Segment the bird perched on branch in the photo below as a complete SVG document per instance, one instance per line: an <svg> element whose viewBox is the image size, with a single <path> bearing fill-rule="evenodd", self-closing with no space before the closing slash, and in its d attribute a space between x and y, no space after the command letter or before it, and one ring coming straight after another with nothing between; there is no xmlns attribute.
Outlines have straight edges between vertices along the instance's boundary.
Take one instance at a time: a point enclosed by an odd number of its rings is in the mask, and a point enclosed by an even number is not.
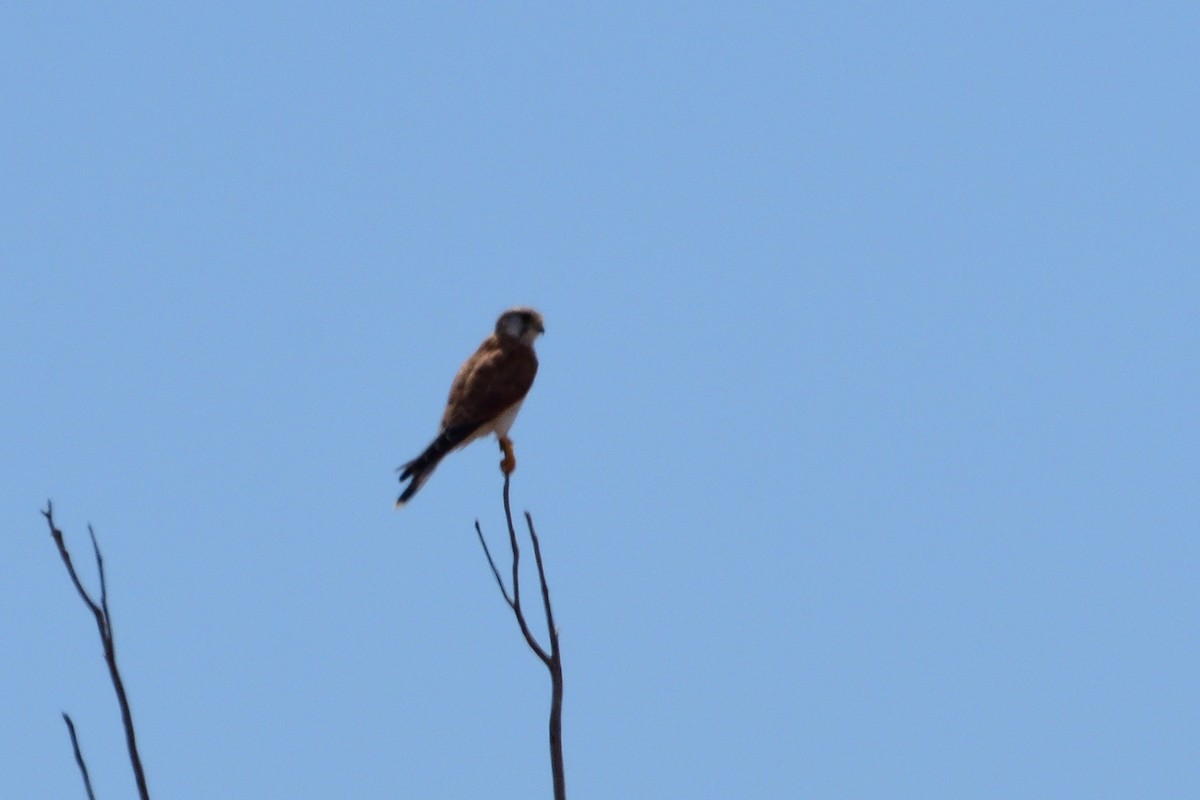
<svg viewBox="0 0 1200 800"><path fill-rule="evenodd" d="M545 331L542 315L530 307L515 307L504 312L497 321L495 330L461 366L452 384L438 435L418 457L398 468L401 483L409 481L396 502L397 509L410 500L430 476L442 458L450 452L491 433L495 433L504 456L500 466L505 475L511 474L516 465L512 444L507 435L534 380L538 365L532 342Z"/></svg>

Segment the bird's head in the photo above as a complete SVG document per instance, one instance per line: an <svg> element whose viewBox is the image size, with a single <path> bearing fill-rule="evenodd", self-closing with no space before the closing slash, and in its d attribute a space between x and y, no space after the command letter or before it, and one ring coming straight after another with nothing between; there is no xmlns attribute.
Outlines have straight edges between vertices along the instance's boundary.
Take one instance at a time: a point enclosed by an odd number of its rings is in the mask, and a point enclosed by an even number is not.
<svg viewBox="0 0 1200 800"><path fill-rule="evenodd" d="M496 331L498 335L514 338L527 345L532 345L537 336L543 334L545 330L542 315L534 309L527 307L514 307L504 312L499 318L496 324Z"/></svg>

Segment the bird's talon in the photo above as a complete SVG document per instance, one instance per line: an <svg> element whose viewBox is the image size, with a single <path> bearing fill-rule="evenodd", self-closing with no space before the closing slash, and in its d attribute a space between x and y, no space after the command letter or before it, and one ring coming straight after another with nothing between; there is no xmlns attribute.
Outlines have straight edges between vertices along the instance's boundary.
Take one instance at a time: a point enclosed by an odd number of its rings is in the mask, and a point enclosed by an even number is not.
<svg viewBox="0 0 1200 800"><path fill-rule="evenodd" d="M499 440L500 447L504 454L504 458L500 463L500 468L505 475L509 475L515 470L516 462L511 440L506 437Z"/></svg>

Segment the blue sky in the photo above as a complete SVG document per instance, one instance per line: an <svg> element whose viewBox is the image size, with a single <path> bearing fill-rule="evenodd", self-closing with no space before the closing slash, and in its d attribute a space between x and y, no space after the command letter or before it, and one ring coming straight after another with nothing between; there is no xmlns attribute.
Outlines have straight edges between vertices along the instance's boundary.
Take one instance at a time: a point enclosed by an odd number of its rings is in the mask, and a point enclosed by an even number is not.
<svg viewBox="0 0 1200 800"><path fill-rule="evenodd" d="M133 795L116 713L91 621L71 589L37 511L48 497L81 557L91 521L106 553L118 644L153 795L180 798L549 797L545 730L549 685L499 597L471 529L475 519L502 545L498 453L489 442L453 455L401 513L393 470L433 437L451 376L509 304L535 304L546 316L539 377L516 425L515 507L532 511L542 537L564 647L566 768L573 798L1192 798L1200 787L1200 611L1197 477L1200 23L1194 4L894 4L560 5L64 4L6 9L0 29L0 532L0 637L0 797L82 797L59 710L73 713L101 796Z"/></svg>

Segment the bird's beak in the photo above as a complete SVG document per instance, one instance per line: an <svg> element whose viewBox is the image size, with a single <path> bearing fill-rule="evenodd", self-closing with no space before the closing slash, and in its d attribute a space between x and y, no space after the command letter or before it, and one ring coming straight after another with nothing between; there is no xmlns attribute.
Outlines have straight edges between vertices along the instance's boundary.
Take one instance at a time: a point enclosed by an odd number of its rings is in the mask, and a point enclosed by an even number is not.
<svg viewBox="0 0 1200 800"><path fill-rule="evenodd" d="M538 323L536 328L539 334L545 335L545 330L544 323Z"/></svg>

